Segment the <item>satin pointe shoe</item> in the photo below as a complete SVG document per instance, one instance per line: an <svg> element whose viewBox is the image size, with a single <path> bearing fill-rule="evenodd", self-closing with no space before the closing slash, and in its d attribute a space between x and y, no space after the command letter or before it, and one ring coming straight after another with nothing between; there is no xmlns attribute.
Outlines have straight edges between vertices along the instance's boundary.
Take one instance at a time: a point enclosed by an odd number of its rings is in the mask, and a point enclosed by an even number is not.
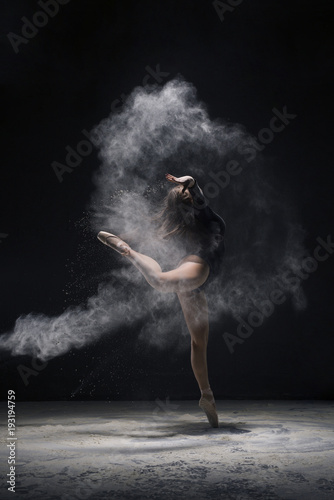
<svg viewBox="0 0 334 500"><path fill-rule="evenodd" d="M209 400L203 396L202 396L199 402L199 407L205 412L207 417L210 424L213 428L218 428L219 424L218 423L218 417L214 400L215 399Z"/></svg>
<svg viewBox="0 0 334 500"><path fill-rule="evenodd" d="M108 246L122 255L128 255L130 251L130 248L127 243L126 243L117 236L110 233L104 231L100 231L97 236L98 239L104 244Z"/></svg>

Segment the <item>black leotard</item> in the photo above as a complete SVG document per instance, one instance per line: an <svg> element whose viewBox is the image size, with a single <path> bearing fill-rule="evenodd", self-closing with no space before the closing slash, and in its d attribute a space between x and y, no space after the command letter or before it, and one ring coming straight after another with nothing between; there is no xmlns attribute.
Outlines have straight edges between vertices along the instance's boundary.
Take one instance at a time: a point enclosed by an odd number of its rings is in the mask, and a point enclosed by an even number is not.
<svg viewBox="0 0 334 500"><path fill-rule="evenodd" d="M208 206L208 202L203 193L196 180L195 183L189 190L193 198L195 217L208 231L208 237L206 238L197 254L207 262L210 268L210 281L219 272L225 250L225 246L224 237L226 225L223 219Z"/></svg>

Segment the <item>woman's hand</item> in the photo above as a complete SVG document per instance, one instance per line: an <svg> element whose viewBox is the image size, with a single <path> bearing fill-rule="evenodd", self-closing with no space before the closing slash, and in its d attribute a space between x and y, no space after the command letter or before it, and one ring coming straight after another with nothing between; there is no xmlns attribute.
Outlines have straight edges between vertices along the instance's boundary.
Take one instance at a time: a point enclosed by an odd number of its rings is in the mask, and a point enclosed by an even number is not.
<svg viewBox="0 0 334 500"><path fill-rule="evenodd" d="M193 187L195 183L195 180L190 176L183 176L178 178L174 176L171 174L167 173L166 175L166 179L169 181L174 183L183 185L185 187Z"/></svg>

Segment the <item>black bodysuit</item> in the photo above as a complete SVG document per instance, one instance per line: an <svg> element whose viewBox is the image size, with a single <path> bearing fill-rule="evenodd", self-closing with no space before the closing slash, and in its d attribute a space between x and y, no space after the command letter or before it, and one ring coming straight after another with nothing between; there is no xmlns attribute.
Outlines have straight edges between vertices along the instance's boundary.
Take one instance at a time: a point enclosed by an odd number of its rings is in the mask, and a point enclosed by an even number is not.
<svg viewBox="0 0 334 500"><path fill-rule="evenodd" d="M204 195L196 180L195 183L189 190L193 198L193 204L195 212L195 218L205 227L208 232L208 236L201 245L200 250L196 253L207 262L210 268L210 281L219 272L225 250L224 234L226 225L223 219L210 208Z"/></svg>

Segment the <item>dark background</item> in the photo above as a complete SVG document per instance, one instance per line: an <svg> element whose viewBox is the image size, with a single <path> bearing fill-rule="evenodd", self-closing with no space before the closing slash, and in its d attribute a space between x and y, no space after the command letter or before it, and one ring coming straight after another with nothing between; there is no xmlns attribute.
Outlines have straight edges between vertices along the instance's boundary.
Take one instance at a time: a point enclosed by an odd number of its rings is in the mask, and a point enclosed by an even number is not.
<svg viewBox="0 0 334 500"><path fill-rule="evenodd" d="M95 150L59 182L51 166L54 160L65 164L66 146L74 147L83 139L82 130L89 130L109 114L111 103L130 93L135 86L141 85L148 67L168 73L162 84L180 74L197 88L199 99L206 103L211 118L219 117L242 124L254 135L268 124L274 107L287 109L298 116L282 134L278 134L264 152L299 208L301 225L306 231L306 245L312 253L318 236L325 238L332 230L333 212L331 179L333 146L333 35L334 5L332 1L244 0L221 20L211 1L204 0L121 2L102 0L71 0L25 44L20 44L16 55L7 36L10 31L21 36L24 15L30 20L40 7L36 1L12 0L2 7L1 22L2 75L1 80L2 115L1 216L0 226L1 286L1 332L10 331L19 316L33 311L53 315L61 314L69 305L82 303L96 290L98 273L107 266L104 250L85 225L85 212L93 189L92 176L100 164ZM213 325L208 350L211 385L217 398L332 398L334 394L333 346L333 255L302 283L308 300L307 310L297 313L289 303L277 307L273 315L231 354L222 338L223 331L235 332L236 321L228 317L225 324ZM136 327L116 337L105 336L93 344L50 361L45 367L26 356L12 357L0 352L4 397L8 389L15 389L19 400L86 399L113 399L198 398L198 388L190 367L190 352L161 351L136 344ZM26 385L20 375L18 367L26 372Z"/></svg>

